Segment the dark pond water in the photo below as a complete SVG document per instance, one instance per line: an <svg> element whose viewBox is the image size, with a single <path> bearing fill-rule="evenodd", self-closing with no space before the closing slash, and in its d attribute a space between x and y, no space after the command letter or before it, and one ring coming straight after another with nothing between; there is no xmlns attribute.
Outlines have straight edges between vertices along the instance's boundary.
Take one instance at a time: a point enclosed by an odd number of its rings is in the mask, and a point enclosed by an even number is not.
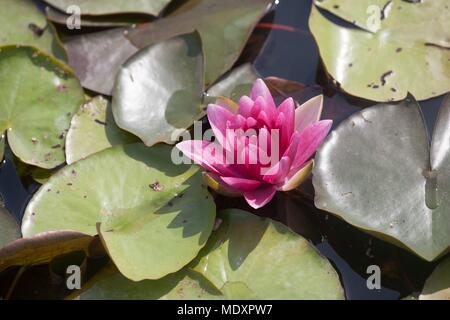
<svg viewBox="0 0 450 320"><path fill-rule="evenodd" d="M259 214L281 221L311 241L321 253L330 259L340 274L348 299L397 299L421 290L424 282L436 264L426 262L403 250L372 237L336 218L315 208L312 200L313 192L311 184L307 183L298 193L278 194L275 200ZM267 16L256 30L252 39L262 36L267 40L254 61L257 70L263 76L275 76L314 86L322 86L329 101L345 101L346 108L342 113L337 115L341 111L330 109L324 111L333 115L336 124L351 113L372 104L360 101L336 92L323 72L317 47L308 29L308 18L311 4L311 0L280 0L274 11ZM0 194L7 208L20 220L27 202L39 185L18 177L10 153L7 153L6 162L0 167ZM422 109L429 128L433 128L438 109L443 98L436 98L422 103ZM381 276L382 290L368 290L365 280L370 276L365 272L370 265L378 265L381 269ZM218 196L217 201L219 208L239 207L251 211L243 200L225 199ZM249 56L256 56L250 49Z"/></svg>

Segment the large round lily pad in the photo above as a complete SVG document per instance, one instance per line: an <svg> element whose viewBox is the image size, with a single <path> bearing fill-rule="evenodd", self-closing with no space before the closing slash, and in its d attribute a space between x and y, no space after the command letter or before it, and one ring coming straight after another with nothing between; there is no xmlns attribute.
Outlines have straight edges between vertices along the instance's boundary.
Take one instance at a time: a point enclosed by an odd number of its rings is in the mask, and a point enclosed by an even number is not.
<svg viewBox="0 0 450 320"><path fill-rule="evenodd" d="M409 249L427 260L432 260L444 253L450 247L450 210L450 160L448 142L450 123L450 95L442 106L433 137L430 151L427 132L419 106L413 97L409 96L406 100L399 104L383 104L368 108L353 115L341 124L328 138L316 154L313 181L316 193L315 203L318 208L334 213L348 222L377 236Z"/></svg>
<svg viewBox="0 0 450 320"><path fill-rule="evenodd" d="M22 232L26 236L49 230L73 230L92 235L96 234L98 228L105 247L122 274L135 281L145 279L157 279L180 269L194 258L206 242L212 230L215 216L215 204L203 184L199 169L194 166L174 165L171 159L171 147L160 145L151 148L145 147L142 143L111 147L62 169L40 188L27 206L23 220Z"/></svg>
<svg viewBox="0 0 450 320"><path fill-rule="evenodd" d="M67 58L62 44L58 38L54 27L46 21L45 15L38 9L33 1L25 0L4 0L1 2L2 8L2 13L0 13L0 25L2 26L0 30L0 46L15 45L21 45L32 46L40 50L54 55L58 58L64 60Z"/></svg>
<svg viewBox="0 0 450 320"><path fill-rule="evenodd" d="M319 46L321 56L327 70L346 92L364 98L377 101L398 101L404 99L409 91L419 100L423 100L444 94L450 90L450 5L447 0L425 1L413 1L391 0L383 11L382 19L373 32L334 22L328 18L313 5L309 23L312 32ZM366 9L379 2L370 0L357 1L357 6L349 5L349 1L326 0L316 2L318 6L324 7L331 12L357 24L363 24L362 9L365 5ZM366 12L366 19L369 20L371 14Z"/></svg>
<svg viewBox="0 0 450 320"><path fill-rule="evenodd" d="M8 243L21 237L20 228L16 220L10 214L5 208L1 207L2 204L0 202L0 248Z"/></svg>
<svg viewBox="0 0 450 320"><path fill-rule="evenodd" d="M72 119L70 128L67 134L66 141L66 163L71 164L90 155L115 145L137 142L137 138L123 131L116 125L112 114L111 105L104 97L98 96L89 101L81 107Z"/></svg>
<svg viewBox="0 0 450 320"><path fill-rule="evenodd" d="M14 47L4 47L0 51L0 87L2 91L0 98L0 133L7 131L7 139L10 147L15 155L19 157L23 162L43 168L53 168L64 162L65 158L64 152L65 136L70 124L71 117L84 100L84 96L82 88L70 69L53 58L30 47Z"/></svg>
<svg viewBox="0 0 450 320"><path fill-rule="evenodd" d="M124 14L125 13L142 13L157 16L171 0L135 0L131 1L115 0L94 0L96 1L88 0L44 0L48 3L65 12L71 6L77 6L81 9L81 14L88 15Z"/></svg>
<svg viewBox="0 0 450 320"><path fill-rule="evenodd" d="M231 209L221 212L220 217L223 220L218 230L214 232L205 248L200 252L199 256L191 267L196 271L202 274L213 284L225 292L228 298L235 299L344 299L344 293L337 274L327 259L321 256L309 242L278 222L256 216L244 211Z"/></svg>
<svg viewBox="0 0 450 320"><path fill-rule="evenodd" d="M190 271L183 269L176 273L168 275L162 279L156 280L145 280L138 282L131 281L119 273L112 271L107 271L104 276L102 272L92 280L93 284L87 282L88 289L79 295L79 299L84 300L180 300L212 300L221 297L220 292L209 284L202 276Z"/></svg>
<svg viewBox="0 0 450 320"><path fill-rule="evenodd" d="M447 258L440 263L435 269L428 279L427 279L422 292L419 297L420 300L450 300L450 258Z"/></svg>

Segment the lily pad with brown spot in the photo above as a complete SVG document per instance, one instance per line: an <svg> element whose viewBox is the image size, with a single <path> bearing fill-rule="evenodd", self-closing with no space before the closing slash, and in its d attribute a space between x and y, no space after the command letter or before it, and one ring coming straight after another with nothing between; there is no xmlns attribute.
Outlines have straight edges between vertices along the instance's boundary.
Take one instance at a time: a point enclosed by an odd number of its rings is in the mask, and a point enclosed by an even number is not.
<svg viewBox="0 0 450 320"><path fill-rule="evenodd" d="M31 47L5 47L0 50L0 87L2 91L0 95L0 133L6 132L8 144L14 154L22 161L28 164L48 169L56 167L65 161L64 149L65 141L61 138L69 128L71 118L75 112L84 100L83 91L78 81L70 69L55 59Z"/></svg>

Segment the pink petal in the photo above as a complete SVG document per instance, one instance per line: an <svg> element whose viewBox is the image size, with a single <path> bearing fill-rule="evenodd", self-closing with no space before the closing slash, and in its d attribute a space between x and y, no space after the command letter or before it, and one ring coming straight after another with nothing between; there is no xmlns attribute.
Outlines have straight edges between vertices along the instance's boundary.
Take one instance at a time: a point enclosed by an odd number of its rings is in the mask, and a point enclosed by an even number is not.
<svg viewBox="0 0 450 320"><path fill-rule="evenodd" d="M291 166L291 159L287 157L282 157L279 162L272 166L268 171L264 173L263 180L268 183L273 184L278 184L284 180L288 174L290 170Z"/></svg>
<svg viewBox="0 0 450 320"><path fill-rule="evenodd" d="M304 130L300 134L300 141L297 150L296 155L291 168L293 170L303 165L316 151L328 134L331 128L332 124L332 120L323 120L309 126Z"/></svg>
<svg viewBox="0 0 450 320"><path fill-rule="evenodd" d="M254 103L254 101L250 98L247 96L242 96L239 101L239 106L238 113L245 117L249 117L251 115L251 111L253 107Z"/></svg>
<svg viewBox="0 0 450 320"><path fill-rule="evenodd" d="M321 95L313 98L309 100L303 104L295 110L295 129L300 132L301 132L305 129L310 125L315 123L319 121L320 119L323 107L323 96Z"/></svg>
<svg viewBox="0 0 450 320"><path fill-rule="evenodd" d="M295 123L295 106L294 101L292 98L288 98L282 102L278 108L278 113L284 115L284 122L282 126L280 128L282 129L281 136L282 141L289 142L290 139L294 131Z"/></svg>
<svg viewBox="0 0 450 320"><path fill-rule="evenodd" d="M268 88L262 79L257 79L255 82L251 91L251 97L255 102L259 96L260 97L261 97L266 101L269 108L274 109L276 108L275 105L273 98Z"/></svg>
<svg viewBox="0 0 450 320"><path fill-rule="evenodd" d="M262 182L254 180L242 178L234 177L220 177L227 185L233 189L238 190L244 192L252 191L256 189L262 185Z"/></svg>
<svg viewBox="0 0 450 320"><path fill-rule="evenodd" d="M283 155L283 157L288 157L292 160L295 159L297 153L297 149L300 141L300 133L296 131L295 131L291 137L290 139L288 148L285 151Z"/></svg>
<svg viewBox="0 0 450 320"><path fill-rule="evenodd" d="M258 209L262 207L268 203L274 196L276 192L276 187L272 185L268 185L260 188L253 191L246 192L245 191L244 196L248 204L255 209Z"/></svg>
<svg viewBox="0 0 450 320"><path fill-rule="evenodd" d="M242 196L243 193L230 187L217 175L210 172L204 172L202 176L203 176L203 180L206 185L217 192L218 193L225 196L232 197L237 197Z"/></svg>
<svg viewBox="0 0 450 320"><path fill-rule="evenodd" d="M207 114L209 122L216 138L219 144L224 145L225 138L226 136L227 122L232 121L236 116L229 110L225 108L218 105L213 104L209 104L207 110Z"/></svg>
<svg viewBox="0 0 450 320"><path fill-rule="evenodd" d="M224 154L219 145L213 143L208 141L196 140L190 140L186 141L182 141L175 146L184 153L184 154L206 170L219 175L241 176L240 171L238 171L236 166L230 165L226 163ZM219 150L219 153L214 151Z"/></svg>

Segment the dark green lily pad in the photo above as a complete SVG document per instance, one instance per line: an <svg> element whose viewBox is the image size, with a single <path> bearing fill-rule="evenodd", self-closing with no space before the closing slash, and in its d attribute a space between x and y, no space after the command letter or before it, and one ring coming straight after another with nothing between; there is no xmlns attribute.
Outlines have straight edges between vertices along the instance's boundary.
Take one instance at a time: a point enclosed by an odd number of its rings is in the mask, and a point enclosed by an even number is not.
<svg viewBox="0 0 450 320"><path fill-rule="evenodd" d="M205 247L190 267L200 273L216 287L224 291L229 299L344 299L344 292L341 286L338 275L326 258L322 257L310 243L280 223L268 219L262 218L241 210L232 209L224 211L218 216L223 220L218 230L214 232Z"/></svg>
<svg viewBox="0 0 450 320"><path fill-rule="evenodd" d="M40 188L27 206L22 225L22 233L27 236L50 230L72 230L92 235L96 234L98 228L105 247L121 273L132 280L157 279L180 269L194 258L206 242L212 230L215 217L215 204L203 184L199 168L195 166L175 165L171 159L171 147L160 145L150 148L146 147L142 144L131 144L113 147L97 153L62 169Z"/></svg>
<svg viewBox="0 0 450 320"><path fill-rule="evenodd" d="M0 249L0 272L12 266L29 266L43 264L50 262L53 258L66 253L77 251L87 251L93 238L90 236L78 232L64 231L53 231L51 232L46 232L29 237L19 239L9 243Z"/></svg>
<svg viewBox="0 0 450 320"><path fill-rule="evenodd" d="M190 126L203 115L202 99L203 95L203 58L200 39L196 33L177 37L158 43L139 52L124 64L118 73L113 96L113 109L114 117L119 127L136 135L149 146L159 142L174 143L174 131L183 131Z"/></svg>
<svg viewBox="0 0 450 320"><path fill-rule="evenodd" d="M94 98L82 106L72 119L70 128L67 134L66 141L66 163L71 164L88 156L95 153L111 147L115 145L132 143L139 141L136 137L131 135L117 127L112 114L111 105L105 98L99 96Z"/></svg>
<svg viewBox="0 0 450 320"><path fill-rule="evenodd" d="M53 26L45 20L45 16L36 6L33 1L25 0L2 0L2 12L0 15L0 24L2 27L0 31L0 46L16 45L31 46L54 56L62 60L66 60L66 54L62 45Z"/></svg>
<svg viewBox="0 0 450 320"><path fill-rule="evenodd" d="M8 243L21 237L20 228L16 220L10 214L5 208L1 207L2 204L0 202L0 248Z"/></svg>
<svg viewBox="0 0 450 320"><path fill-rule="evenodd" d="M428 279L427 279L422 292L419 297L419 300L450 300L450 258L447 258L438 265Z"/></svg>
<svg viewBox="0 0 450 320"><path fill-rule="evenodd" d="M44 168L53 168L64 162L65 158L64 154L65 134L69 127L71 117L85 99L82 88L70 69L55 59L30 47L17 47L5 47L0 50L0 85L2 92L0 103L0 133L7 131L7 141L14 154L26 163Z"/></svg>
<svg viewBox="0 0 450 320"><path fill-rule="evenodd" d="M450 227L449 211L450 203L450 180L449 171L450 161L448 143L450 123L450 95L444 100L434 133L430 152L427 132L419 106L413 97L409 96L406 100L399 104L384 104L368 108L353 115L342 123L329 137L316 154L313 181L316 194L315 203L317 207L335 214L348 222L381 238L408 249L425 259L431 261L446 252L450 245L450 235L448 231Z"/></svg>
<svg viewBox="0 0 450 320"><path fill-rule="evenodd" d="M94 0L96 1L88 0L45 0L46 2L62 11L66 12L69 7L74 5L79 7L81 10L81 14L88 15L103 15L119 13L143 13L157 16L171 0L135 0L131 1L115 0Z"/></svg>
<svg viewBox="0 0 450 320"><path fill-rule="evenodd" d="M141 48L165 39L178 35L197 30L201 36L205 61L205 82L207 87L214 83L220 76L232 67L242 51L253 29L270 7L272 0L189 0L169 16L149 24L142 25L135 29L131 29L127 36L133 44Z"/></svg>
<svg viewBox="0 0 450 320"><path fill-rule="evenodd" d="M318 44L321 56L327 70L340 85L343 90L352 95L376 101L398 101L404 99L409 91L418 101L441 95L450 90L450 6L447 0L411 2L400 0L392 0L384 13L383 18L375 32L335 23L329 19L313 5L309 23L312 32ZM379 2L370 0L357 1L357 5L352 4L350 9L350 1L325 0L321 2L316 1L317 5L324 7L335 13L361 24L362 14L361 10L365 4L367 8ZM367 20L371 14L366 13Z"/></svg>

